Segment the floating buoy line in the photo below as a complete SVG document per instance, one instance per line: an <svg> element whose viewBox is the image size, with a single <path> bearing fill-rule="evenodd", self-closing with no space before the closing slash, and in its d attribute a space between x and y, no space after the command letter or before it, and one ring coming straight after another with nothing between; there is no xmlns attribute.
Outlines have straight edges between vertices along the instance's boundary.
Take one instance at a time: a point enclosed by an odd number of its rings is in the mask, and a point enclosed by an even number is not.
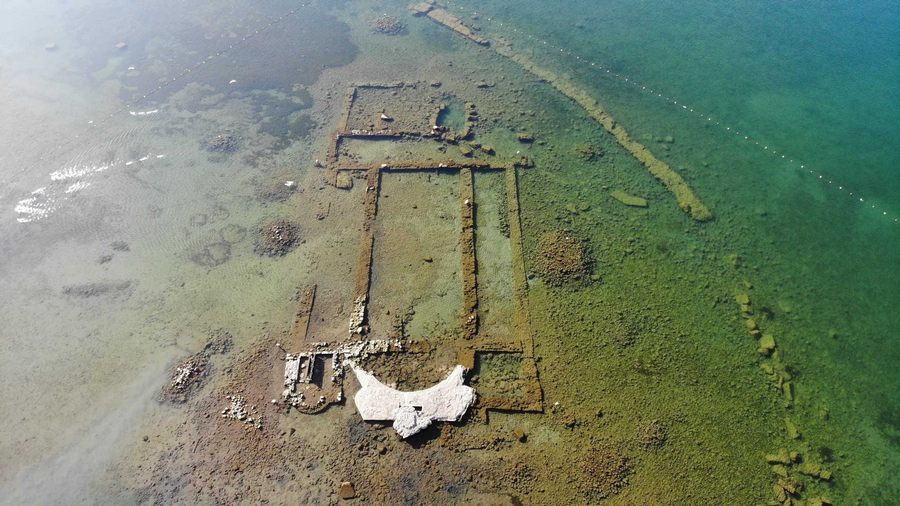
<svg viewBox="0 0 900 506"><path fill-rule="evenodd" d="M476 11L471 11L471 15L506 29L535 43L573 59L588 68L595 69L631 86L643 93L661 100L674 107L697 118L702 122L719 127L722 131L754 146L773 157L811 176L816 180L844 194L850 199L860 205L868 207L884 218L894 223L900 223L900 217L890 213L877 203L871 202L857 192L838 182L826 174L812 167L800 160L776 149L760 139L730 125L726 122L685 103L655 87L649 86L588 57L582 56L568 49L544 39L535 36L508 23L489 16L482 16ZM456 6L460 10L468 11L466 7ZM447 6L452 6L451 2L446 2Z"/></svg>

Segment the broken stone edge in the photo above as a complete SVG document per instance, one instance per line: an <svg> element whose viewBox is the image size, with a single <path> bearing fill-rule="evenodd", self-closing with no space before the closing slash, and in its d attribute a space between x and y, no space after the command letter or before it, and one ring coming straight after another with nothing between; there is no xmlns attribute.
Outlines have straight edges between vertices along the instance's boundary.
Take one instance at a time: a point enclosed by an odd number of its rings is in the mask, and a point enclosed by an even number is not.
<svg viewBox="0 0 900 506"><path fill-rule="evenodd" d="M381 382L371 373L351 363L350 365L361 387L354 397L354 401L361 416L365 421L393 421L393 427L400 437L404 439L417 433L431 425L435 421L459 421L476 399L476 394L473 388L464 384L465 367L458 364L445 379L433 386L423 390L403 392L390 387Z"/></svg>

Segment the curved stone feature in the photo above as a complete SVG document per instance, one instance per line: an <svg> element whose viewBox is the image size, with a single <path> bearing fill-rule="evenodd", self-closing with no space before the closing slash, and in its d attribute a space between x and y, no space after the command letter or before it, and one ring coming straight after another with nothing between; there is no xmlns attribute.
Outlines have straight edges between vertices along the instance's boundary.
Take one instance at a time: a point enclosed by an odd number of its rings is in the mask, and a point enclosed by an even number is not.
<svg viewBox="0 0 900 506"><path fill-rule="evenodd" d="M476 395L474 389L463 384L465 368L458 364L447 377L436 385L423 390L403 392L384 385L372 374L353 364L352 368L361 387L354 397L354 401L362 418L367 421L394 421L393 426L401 438L406 438L426 428L434 421L458 421L475 401Z"/></svg>

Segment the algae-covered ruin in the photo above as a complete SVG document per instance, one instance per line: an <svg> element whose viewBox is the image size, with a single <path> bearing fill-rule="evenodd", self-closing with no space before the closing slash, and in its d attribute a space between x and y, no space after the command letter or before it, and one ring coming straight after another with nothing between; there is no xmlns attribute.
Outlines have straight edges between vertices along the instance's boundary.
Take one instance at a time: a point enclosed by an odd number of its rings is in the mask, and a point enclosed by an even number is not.
<svg viewBox="0 0 900 506"><path fill-rule="evenodd" d="M3 80L0 95L12 113L0 119L9 149L19 173L0 170L9 220L0 220L1 277L5 388L0 400L11 421L0 430L0 497L11 503L220 504L770 504L774 505L893 504L900 498L895 334L897 239L869 219L891 207L889 185L865 180L881 145L861 138L868 155L844 159L852 113L836 118L827 105L805 101L800 90L824 79L805 59L821 61L799 41L820 36L789 17L816 7L742 3L727 5L557 2L358 0L343 2L171 2L115 8L95 0L40 11L51 30L30 32L9 24L16 8L0 6ZM868 118L865 130L873 135L887 122L861 100L840 100ZM841 37L820 8L815 27L836 40ZM858 173L827 176L832 155ZM813 174L794 168L816 150L822 153ZM774 107L793 117L780 124L767 115ZM786 71L779 61L807 69L803 79ZM774 21L796 28L791 35L772 31ZM751 52L767 67L747 64ZM750 45L750 32L768 37Z"/></svg>
<svg viewBox="0 0 900 506"><path fill-rule="evenodd" d="M426 155L419 159L386 159L360 163L356 152L343 146L345 141L439 142L445 145L472 144L479 116L475 104L466 101L467 121L462 131L455 132L439 125L438 118L453 97L436 86L420 83L354 85L347 92L337 130L332 135L322 175L328 183L340 189L351 190L353 178L365 178L364 202L358 204L364 215L351 297L353 308L345 341L312 344L315 351L286 355L283 401L305 413L343 401L342 388L346 366L353 369L362 388L354 397L364 420L394 421L397 432L405 438L429 426L432 420L458 421L472 403L480 410L543 411L542 395L533 354L533 343L525 302L527 294L521 242L517 172L532 166L529 160L518 153L506 155L481 150L491 161L469 160L471 153L435 159ZM384 178L411 172L428 173L429 177L458 179L459 238L453 249L438 254L459 258L462 299L457 324L444 331L448 335L426 336L424 342L410 341L400 325L391 328L378 321L382 316L372 312L372 280L382 274L374 259L389 234L376 234ZM490 304L479 298L476 213L479 203L474 187L477 172L505 174L509 265L514 284L515 308L505 326L509 335L487 334L479 324L479 314L490 310ZM355 363L374 353L414 353L423 347L455 357L458 363L446 380L428 389L416 392L400 392L387 387ZM507 397L482 393L476 402L475 391L462 384L465 372L474 370L478 357L498 353L518 356L521 381L528 386L521 396ZM314 291L303 297L299 314L311 313ZM297 386L315 384L312 377L319 376L318 387L321 391L297 393ZM331 356L329 364L319 364L316 357ZM305 328L303 343L316 339ZM386 344L373 346L373 339ZM425 208L422 213L439 212ZM433 263L431 256L424 262Z"/></svg>

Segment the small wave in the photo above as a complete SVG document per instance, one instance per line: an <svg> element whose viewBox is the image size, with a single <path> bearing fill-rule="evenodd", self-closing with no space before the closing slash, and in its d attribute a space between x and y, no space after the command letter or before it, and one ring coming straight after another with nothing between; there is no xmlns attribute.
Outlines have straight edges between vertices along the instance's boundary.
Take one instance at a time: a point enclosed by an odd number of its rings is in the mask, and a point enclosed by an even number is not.
<svg viewBox="0 0 900 506"><path fill-rule="evenodd" d="M153 110L141 111L129 111L130 116L145 116L157 114L160 111L157 109L151 109Z"/></svg>
<svg viewBox="0 0 900 506"><path fill-rule="evenodd" d="M54 171L49 174L50 181L55 184L40 187L31 192L29 196L18 201L14 207L18 223L27 223L41 220L51 215L69 196L87 188L93 184L89 180L93 175L120 166L130 166L134 164L142 164L153 159L164 159L164 154L147 153L146 155L139 158L102 165L91 164L81 165L73 165ZM76 180L65 187L59 183L72 179Z"/></svg>

